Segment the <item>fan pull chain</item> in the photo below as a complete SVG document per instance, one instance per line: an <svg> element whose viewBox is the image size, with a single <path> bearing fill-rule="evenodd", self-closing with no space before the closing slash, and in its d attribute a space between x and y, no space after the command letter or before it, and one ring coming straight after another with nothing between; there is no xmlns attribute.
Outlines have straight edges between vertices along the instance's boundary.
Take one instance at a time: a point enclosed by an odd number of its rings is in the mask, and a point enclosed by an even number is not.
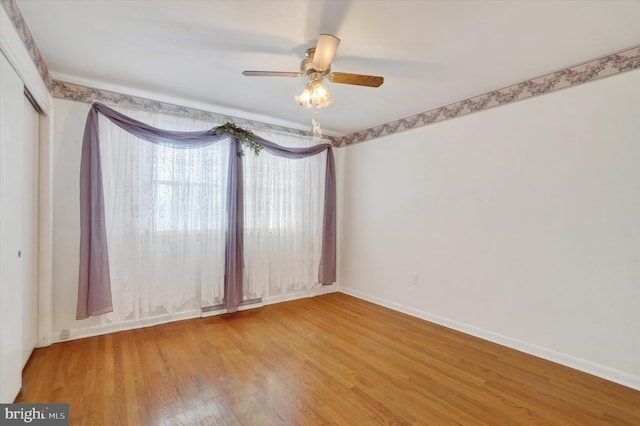
<svg viewBox="0 0 640 426"><path fill-rule="evenodd" d="M322 131L319 122L312 118L312 127L313 137L316 141L322 139Z"/></svg>

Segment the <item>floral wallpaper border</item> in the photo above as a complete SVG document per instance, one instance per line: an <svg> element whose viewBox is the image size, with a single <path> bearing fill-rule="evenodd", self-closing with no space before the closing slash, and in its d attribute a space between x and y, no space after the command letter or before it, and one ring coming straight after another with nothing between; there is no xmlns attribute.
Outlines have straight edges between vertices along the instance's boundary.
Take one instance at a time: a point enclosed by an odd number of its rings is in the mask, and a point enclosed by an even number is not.
<svg viewBox="0 0 640 426"><path fill-rule="evenodd" d="M0 0L0 3L3 7L21 39L47 88L51 91L52 89L52 80L47 66L19 9L14 0Z"/></svg>
<svg viewBox="0 0 640 426"><path fill-rule="evenodd" d="M345 146L454 118L506 104L581 84L624 72L640 68L640 45L559 71L497 90L394 121L347 135L340 138L339 146Z"/></svg>
<svg viewBox="0 0 640 426"><path fill-rule="evenodd" d="M487 93L357 132L340 137L322 137L331 141L334 146L341 147L412 129L477 112L592 81L640 68L640 45L562 70ZM313 135L308 132L191 108L146 99L59 81L52 81L53 97L91 103L96 99L110 103L137 107L145 110L189 116L220 122L231 122L239 126L262 130L284 132L308 136Z"/></svg>
<svg viewBox="0 0 640 426"><path fill-rule="evenodd" d="M340 137L322 136L336 146L346 146L454 118L577 85L640 68L640 45L559 71L470 98ZM46 85L55 97L89 103L98 100L110 103L137 107L145 110L189 116L219 122L231 122L239 126L259 130L283 132L312 137L312 133L286 127L274 125L137 97L97 89L70 83L52 80L45 62L19 9L14 0L0 0L0 2L16 29Z"/></svg>
<svg viewBox="0 0 640 426"><path fill-rule="evenodd" d="M254 131L267 131L293 134L301 136L313 137L313 133L306 131L236 117L178 105L99 89L73 83L53 80L52 85L52 95L56 98L86 103L91 103L95 101L99 101L110 104L136 108L141 110L168 114L221 123L230 122L240 127L248 128ZM335 146L339 143L339 138L327 136L321 136Z"/></svg>
<svg viewBox="0 0 640 426"><path fill-rule="evenodd" d="M98 100L118 105L132 106L148 111L153 111L193 117L200 119L214 121L219 123L230 122L242 127L246 127L259 131L273 131L312 137L313 133L290 128L264 123L201 110L117 93L54 80L52 79L45 61L17 5L15 0L0 0L0 5L3 7L21 39L46 86L54 97L84 102L91 102ZM322 137L337 146L339 138L324 136Z"/></svg>

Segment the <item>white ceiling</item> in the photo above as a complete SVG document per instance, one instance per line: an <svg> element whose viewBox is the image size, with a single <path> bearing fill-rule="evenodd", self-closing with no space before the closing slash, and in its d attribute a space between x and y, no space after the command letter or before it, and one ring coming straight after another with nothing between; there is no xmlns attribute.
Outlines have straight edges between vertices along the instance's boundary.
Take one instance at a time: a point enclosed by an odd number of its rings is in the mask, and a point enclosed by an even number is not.
<svg viewBox="0 0 640 426"><path fill-rule="evenodd" d="M162 0L16 0L54 79L95 85L100 88L131 88L138 92L153 93L160 100L174 99L191 106L204 106L213 111L309 130L312 117L321 122L324 132L338 137L513 84L640 44L640 1L543 1L515 1L323 0L220 0L216 1ZM332 33L343 40L331 65L334 71L382 75L386 80L379 89L326 83L336 102L324 111L302 108L292 98L304 89L304 78L244 77L242 70L297 71L306 49L315 45L319 33Z"/></svg>

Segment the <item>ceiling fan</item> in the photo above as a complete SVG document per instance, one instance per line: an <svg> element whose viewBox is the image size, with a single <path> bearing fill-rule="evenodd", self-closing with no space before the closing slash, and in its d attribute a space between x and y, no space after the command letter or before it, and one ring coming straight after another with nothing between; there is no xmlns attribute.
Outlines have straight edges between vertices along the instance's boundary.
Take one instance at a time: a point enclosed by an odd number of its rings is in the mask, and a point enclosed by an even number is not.
<svg viewBox="0 0 640 426"><path fill-rule="evenodd" d="M378 87L384 83L384 77L359 74L336 72L331 72L331 62L340 43L340 39L330 34L320 34L316 47L306 49L306 58L302 60L299 72L255 71L243 71L244 76L262 76L295 77L307 76L309 80L303 93L295 98L302 106L310 107L323 108L331 104L333 100L322 83L325 76L330 82L371 87Z"/></svg>

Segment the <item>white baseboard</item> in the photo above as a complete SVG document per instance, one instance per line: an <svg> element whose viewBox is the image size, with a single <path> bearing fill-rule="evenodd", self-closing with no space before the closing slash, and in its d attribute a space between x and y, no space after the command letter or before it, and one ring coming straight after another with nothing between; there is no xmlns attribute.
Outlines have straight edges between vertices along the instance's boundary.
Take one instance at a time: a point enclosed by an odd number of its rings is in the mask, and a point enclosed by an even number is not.
<svg viewBox="0 0 640 426"><path fill-rule="evenodd" d="M65 341L89 337L122 331L147 327L180 320L202 317L207 317L226 313L226 309L222 308L203 312L199 309L182 312L178 314L169 314L143 319L126 321L118 323L101 324L94 326L68 330L69 336L62 338L66 330L55 332L51 343L55 343ZM315 289L298 291L284 295L272 296L263 298L261 302L244 304L238 307L238 311L241 311L258 308L268 305L297 299L306 298L337 291L337 286L334 284L319 287Z"/></svg>
<svg viewBox="0 0 640 426"><path fill-rule="evenodd" d="M259 308L268 305L305 298L314 297L320 295L338 291L337 287L334 283L333 285L324 285L318 288L307 290L302 290L282 295L268 296L261 299L257 302L253 303L242 304L238 307L238 311L242 311L246 310ZM202 317L208 317L227 313L225 308L221 307L222 308L208 311L202 313Z"/></svg>
<svg viewBox="0 0 640 426"><path fill-rule="evenodd" d="M136 320L132 320L115 323L110 323L93 326L68 330L69 334L68 338L63 338L64 330L55 332L52 342L53 343L96 336L106 334L152 326L186 319L197 318L201 316L200 309L196 309L178 313L179 314L169 314Z"/></svg>
<svg viewBox="0 0 640 426"><path fill-rule="evenodd" d="M339 291L360 299L434 323L477 337L532 355L617 383L640 391L640 376L619 370L570 355L539 346L473 326L431 314L427 312L393 302L341 286Z"/></svg>
<svg viewBox="0 0 640 426"><path fill-rule="evenodd" d="M263 298L263 304L267 305L289 301L299 299L313 297L338 291L337 284L332 284L330 285L323 285L317 288L308 290L302 290L282 295L268 296Z"/></svg>

